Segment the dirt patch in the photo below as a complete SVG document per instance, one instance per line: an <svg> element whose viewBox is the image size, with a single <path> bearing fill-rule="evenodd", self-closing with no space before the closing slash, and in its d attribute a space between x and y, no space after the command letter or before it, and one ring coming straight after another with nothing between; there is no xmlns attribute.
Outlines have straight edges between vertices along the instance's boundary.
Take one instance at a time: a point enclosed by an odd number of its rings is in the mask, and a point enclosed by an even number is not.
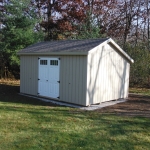
<svg viewBox="0 0 150 150"><path fill-rule="evenodd" d="M150 96L133 95L130 95L126 102L115 104L117 105L113 105L111 106L105 107L101 109L96 110L96 111L106 113L114 113L119 115L134 116L139 116L146 117L150 118Z"/></svg>

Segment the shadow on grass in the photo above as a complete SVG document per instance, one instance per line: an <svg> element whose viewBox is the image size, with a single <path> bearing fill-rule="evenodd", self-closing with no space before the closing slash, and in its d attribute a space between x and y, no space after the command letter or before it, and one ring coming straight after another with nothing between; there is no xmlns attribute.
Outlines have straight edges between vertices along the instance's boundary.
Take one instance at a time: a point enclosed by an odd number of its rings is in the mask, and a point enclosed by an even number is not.
<svg viewBox="0 0 150 150"><path fill-rule="evenodd" d="M77 110L73 109L60 109L56 108L52 109L44 109L48 107L24 107L18 106L4 105L0 108L3 114L0 122L2 123L1 130L3 131L3 135L0 139L0 143L2 143L2 149L6 149L6 144L9 149L48 149L117 149L134 149L136 145L140 149L148 149L149 147L148 139L149 135L148 133L149 129L150 120L146 118L136 118L120 117L113 115L101 113ZM31 98L19 95L19 86L0 84L0 102L5 102L26 104L44 106L54 106L53 104L40 101L36 99ZM5 136L6 130L8 134L11 130L14 138L13 141L11 136ZM4 136L8 140L2 141L2 140ZM10 127L6 129L6 125ZM11 116L10 118L9 113Z"/></svg>
<svg viewBox="0 0 150 150"><path fill-rule="evenodd" d="M16 141L19 146L23 146L19 143L25 143L25 149L32 149L33 142L35 145L35 149L41 149L45 145L50 146L42 149L116 149L114 150L121 149L134 149L134 146L139 146L144 149L148 149L149 145L148 140L149 135L146 134L149 127L149 123L150 123L148 119L141 118L132 118L134 119L124 117L124 118L111 115L100 115L90 112L85 113L82 115L83 119L79 119L76 115L72 114L70 116L63 113L65 112L59 111L55 112L54 110L51 111L45 110L45 113L41 110L34 110L34 112L28 111L29 116L25 115L21 120L17 122L17 127L27 133L23 135L19 134L20 138L10 141L11 145L12 145L16 148L17 146L15 145ZM11 118L9 121L11 125L16 127L16 122ZM5 117L2 121L7 123ZM43 144L41 148L38 147L39 144ZM27 122L26 118L32 122ZM139 137L140 134L144 137ZM25 125L26 122L29 125Z"/></svg>
<svg viewBox="0 0 150 150"><path fill-rule="evenodd" d="M44 102L37 99L25 96L19 95L20 91L20 86L18 85L10 85L2 84L1 82L0 87L0 102L7 102L14 103L29 104L35 105L48 106L58 106L58 105L48 102Z"/></svg>

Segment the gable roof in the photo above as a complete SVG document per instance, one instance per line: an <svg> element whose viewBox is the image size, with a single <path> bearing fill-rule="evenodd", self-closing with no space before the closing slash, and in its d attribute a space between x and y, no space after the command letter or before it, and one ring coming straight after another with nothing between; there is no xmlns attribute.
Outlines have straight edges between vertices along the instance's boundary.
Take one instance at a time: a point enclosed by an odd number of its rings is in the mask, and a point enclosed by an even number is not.
<svg viewBox="0 0 150 150"><path fill-rule="evenodd" d="M55 52L85 52L89 51L93 48L97 46L107 40L109 39L107 38L103 39L94 39L78 40L66 40L50 41L42 42L34 44L20 51L19 53L38 53Z"/></svg>
<svg viewBox="0 0 150 150"><path fill-rule="evenodd" d="M31 45L24 49L18 52L18 55L38 55L40 54L45 55L49 54L54 55L58 54L63 55L63 54L72 55L72 54L79 55L87 55L89 54L87 53L95 47L105 42L106 42L116 48L123 56L129 60L129 62L133 63L134 62L132 58L121 49L111 38L103 38L99 39L92 39L74 40L65 40L51 41L41 42Z"/></svg>

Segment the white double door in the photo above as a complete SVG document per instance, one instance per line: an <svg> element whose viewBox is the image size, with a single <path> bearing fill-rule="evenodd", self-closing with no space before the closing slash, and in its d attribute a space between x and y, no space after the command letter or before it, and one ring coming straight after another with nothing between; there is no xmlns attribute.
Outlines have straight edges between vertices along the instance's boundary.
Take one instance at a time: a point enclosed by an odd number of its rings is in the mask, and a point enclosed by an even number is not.
<svg viewBox="0 0 150 150"><path fill-rule="evenodd" d="M56 98L59 98L59 83L60 83L59 79L59 75L60 61L58 58L46 58L42 57L44 58L39 58L39 70L38 87L38 94L41 96Z"/></svg>

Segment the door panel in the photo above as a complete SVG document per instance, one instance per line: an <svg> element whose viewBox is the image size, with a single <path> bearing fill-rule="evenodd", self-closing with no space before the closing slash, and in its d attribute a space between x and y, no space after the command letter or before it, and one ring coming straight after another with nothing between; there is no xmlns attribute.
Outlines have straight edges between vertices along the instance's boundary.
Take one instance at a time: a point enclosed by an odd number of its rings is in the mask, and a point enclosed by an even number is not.
<svg viewBox="0 0 150 150"><path fill-rule="evenodd" d="M37 89L39 89L38 93L41 95L45 96L49 96L47 95L48 93L48 81L47 83L48 77L48 73L49 75L48 70L48 59L44 58L46 59L39 59L39 80L38 78L39 84L38 82L39 88Z"/></svg>
<svg viewBox="0 0 150 150"><path fill-rule="evenodd" d="M57 98L59 97L59 82L58 84L59 78L59 68L60 64L59 59L55 58L40 58L39 61L39 89L38 87L39 91L39 95L48 97Z"/></svg>

